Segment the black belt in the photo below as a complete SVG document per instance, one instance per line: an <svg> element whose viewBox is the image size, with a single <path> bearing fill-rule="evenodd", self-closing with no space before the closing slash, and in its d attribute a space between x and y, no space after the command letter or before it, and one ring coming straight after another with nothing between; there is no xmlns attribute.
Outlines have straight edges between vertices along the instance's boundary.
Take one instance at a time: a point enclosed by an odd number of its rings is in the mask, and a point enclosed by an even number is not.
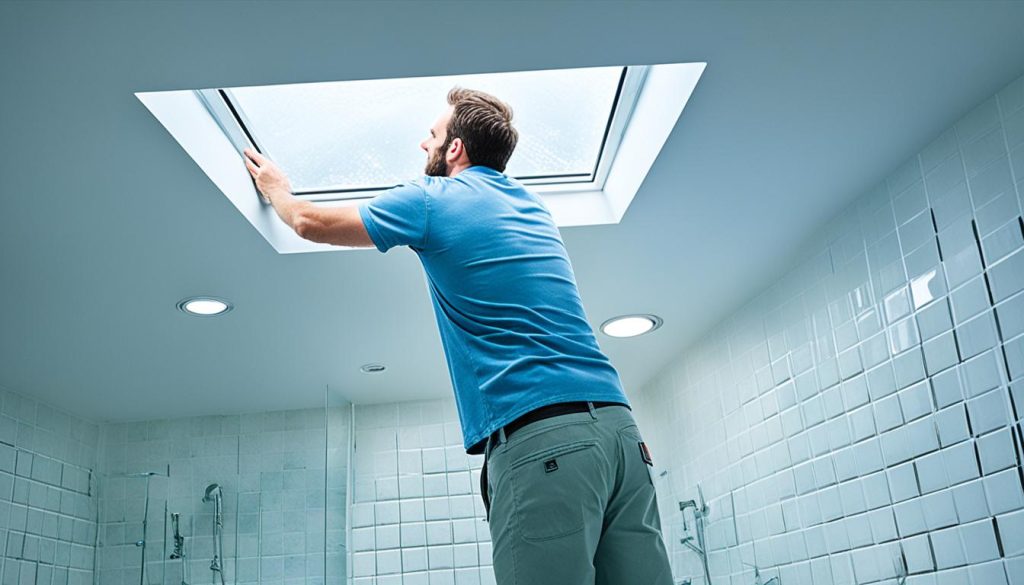
<svg viewBox="0 0 1024 585"><path fill-rule="evenodd" d="M588 401L559 403L538 408L519 417L503 427L506 439L515 431L530 423L565 414L584 412L589 412ZM490 503L487 488L487 462L486 456L481 470L480 483L481 495L485 509L486 519L489 520L489 513ZM467 452L471 454L477 454L484 453L489 440L497 441L500 436L500 429L494 432L488 437L473 445ZM593 401L594 409L609 406L623 406L630 408L627 404L615 402L601 402Z"/></svg>
<svg viewBox="0 0 1024 585"><path fill-rule="evenodd" d="M556 416L589 411L588 402L584 401L557 403L538 408L518 417L503 427L506 439L517 430L528 424ZM488 439L495 441L499 438L500 429L495 431L488 437L471 446L467 453L472 455L484 453ZM627 404L616 402L607 402L593 401L594 408L613 406L624 406L629 409Z"/></svg>

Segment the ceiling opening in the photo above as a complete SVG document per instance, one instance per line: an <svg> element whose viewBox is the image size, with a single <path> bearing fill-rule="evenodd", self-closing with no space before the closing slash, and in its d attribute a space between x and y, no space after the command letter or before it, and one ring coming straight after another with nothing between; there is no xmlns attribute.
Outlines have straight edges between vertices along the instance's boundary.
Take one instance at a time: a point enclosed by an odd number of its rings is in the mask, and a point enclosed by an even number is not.
<svg viewBox="0 0 1024 585"><path fill-rule="evenodd" d="M336 250L340 247L302 240L260 199L241 160L241 150L255 148L276 162L288 175L296 196L324 206L355 206L380 192L424 173L427 155L418 147L447 106L447 91L456 86L489 92L511 105L520 140L505 172L526 184L545 201L558 226L616 224L628 208L682 112L705 67L704 63L675 63L370 80L324 82L138 93L137 95L245 217L279 253Z"/></svg>
<svg viewBox="0 0 1024 585"><path fill-rule="evenodd" d="M445 107L447 91L455 86L485 91L512 105L520 140L505 172L528 185L589 184L600 189L628 121L647 70L644 66L570 69L228 88L196 91L209 110L240 149L251 146L276 161L288 175L297 196L312 200L363 198L396 185L422 172L426 155L418 146Z"/></svg>

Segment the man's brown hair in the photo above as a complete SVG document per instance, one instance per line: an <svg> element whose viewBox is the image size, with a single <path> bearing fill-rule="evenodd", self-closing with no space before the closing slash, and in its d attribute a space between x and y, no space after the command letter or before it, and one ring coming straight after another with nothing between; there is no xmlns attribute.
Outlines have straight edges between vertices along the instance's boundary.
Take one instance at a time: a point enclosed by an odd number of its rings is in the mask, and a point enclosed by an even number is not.
<svg viewBox="0 0 1024 585"><path fill-rule="evenodd" d="M518 133L511 123L513 115L511 107L494 96L480 91L455 87L447 95L448 104L455 107L447 129L446 146L455 138L461 139L472 164L489 167L503 173L507 163L513 152L518 140Z"/></svg>

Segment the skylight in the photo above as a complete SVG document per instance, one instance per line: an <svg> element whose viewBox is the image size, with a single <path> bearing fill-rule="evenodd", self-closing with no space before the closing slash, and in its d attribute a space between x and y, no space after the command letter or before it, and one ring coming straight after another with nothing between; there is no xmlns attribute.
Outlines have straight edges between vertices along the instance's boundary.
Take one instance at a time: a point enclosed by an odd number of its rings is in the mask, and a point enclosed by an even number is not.
<svg viewBox="0 0 1024 585"><path fill-rule="evenodd" d="M603 165L613 156L643 77L644 67L598 67L593 68L247 87L200 91L202 97L226 133L235 133L236 148L253 145L280 165L289 177L296 194L312 199L335 199L373 196L374 191L385 189L422 174L427 155L418 147L446 106L447 91L455 86L484 90L511 104L520 140L505 172L527 184L559 185L601 182Z"/></svg>
<svg viewBox="0 0 1024 585"><path fill-rule="evenodd" d="M490 92L512 105L520 140L505 172L523 181L544 202L558 227L617 224L629 208L675 127L707 64L701 62L655 64L362 81L326 81L310 84L139 92L137 96L202 169L216 187L279 254L339 250L337 246L303 240L282 219L260 196L242 160L241 150L255 146L284 168L299 196L321 207L355 207L376 196L381 190L423 175L427 155L418 147L447 105L445 96L454 85Z"/></svg>

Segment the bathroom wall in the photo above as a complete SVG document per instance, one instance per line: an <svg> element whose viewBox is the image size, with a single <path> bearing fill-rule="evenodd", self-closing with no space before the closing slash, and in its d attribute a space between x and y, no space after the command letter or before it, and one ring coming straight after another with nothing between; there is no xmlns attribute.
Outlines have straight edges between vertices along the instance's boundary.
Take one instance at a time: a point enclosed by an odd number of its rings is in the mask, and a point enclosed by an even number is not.
<svg viewBox="0 0 1024 585"><path fill-rule="evenodd" d="M466 456L455 405L452 399L355 407L354 481L351 536L353 585L486 585L494 583L489 530L480 496L479 481L483 456Z"/></svg>
<svg viewBox="0 0 1024 585"><path fill-rule="evenodd" d="M142 550L134 544L142 539L147 489L146 478L129 478L125 474L152 471L162 473L148 479L149 508L146 535L146 584L179 585L185 570L188 583L214 583L210 565L214 553L212 533L214 504L201 502L207 486L214 482L223 487L224 575L227 584L257 583L279 585L340 585L345 583L347 551L345 545L350 406L337 407L224 416L208 416L103 425L101 439L103 460L100 499L99 583L106 585L138 584ZM180 513L187 565L171 558L173 543L169 513Z"/></svg>
<svg viewBox="0 0 1024 585"><path fill-rule="evenodd" d="M13 392L3 390L0 394L0 510L0 582L5 584L36 583L59 585L92 585L96 532L96 505L94 471L97 462L99 429L97 425Z"/></svg>
<svg viewBox="0 0 1024 585"><path fill-rule="evenodd" d="M689 512L686 532L677 501L696 497L698 483L710 502L709 546L714 584L754 584L753 564L759 566L762 579L780 575L783 585L894 583L899 559L904 559L915 585L1024 583L1024 494L1021 471L1021 420L1024 410L1024 229L1020 202L1024 191L1024 79L1019 79L974 109L831 221L806 247L803 262L687 349L634 398L638 419L653 451L661 512L677 578L703 582L696 556L678 543L693 531Z"/></svg>

